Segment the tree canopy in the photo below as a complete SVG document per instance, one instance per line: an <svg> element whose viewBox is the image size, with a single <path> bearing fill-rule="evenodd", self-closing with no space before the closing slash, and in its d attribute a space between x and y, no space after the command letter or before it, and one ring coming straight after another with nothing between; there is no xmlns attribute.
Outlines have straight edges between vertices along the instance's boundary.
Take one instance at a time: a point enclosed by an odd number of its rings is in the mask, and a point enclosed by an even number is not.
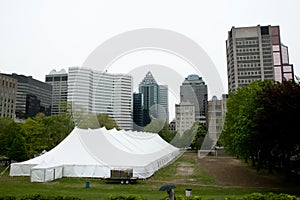
<svg viewBox="0 0 300 200"><path fill-rule="evenodd" d="M290 170L290 161L292 157L299 159L300 151L300 142L298 138L299 129L298 125L300 109L300 85L290 81L286 81L282 83L276 83L272 81L258 81L250 84L246 87L241 87L234 93L230 93L227 102L227 110L224 128L220 139L222 143L228 151L235 155L244 157L246 159L251 158L254 165L256 165L258 170L263 167L271 169L275 166L283 166L283 169Z"/></svg>
<svg viewBox="0 0 300 200"><path fill-rule="evenodd" d="M158 133L162 139L163 139L167 142L170 142L173 138L175 135L175 133L171 132L168 125L164 120L158 119L153 119L148 125L144 127L144 131L147 132Z"/></svg>

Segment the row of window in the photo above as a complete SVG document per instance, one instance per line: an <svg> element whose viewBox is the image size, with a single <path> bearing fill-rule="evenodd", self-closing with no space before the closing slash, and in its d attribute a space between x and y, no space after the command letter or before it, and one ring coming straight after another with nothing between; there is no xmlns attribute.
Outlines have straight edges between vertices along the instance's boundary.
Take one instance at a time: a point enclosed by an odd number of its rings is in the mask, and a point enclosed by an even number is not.
<svg viewBox="0 0 300 200"><path fill-rule="evenodd" d="M259 52L259 48L257 47L253 47L255 48L237 48L237 50L235 50L239 53L250 52Z"/></svg>
<svg viewBox="0 0 300 200"><path fill-rule="evenodd" d="M260 58L260 56L258 55L251 55L249 56L237 56L237 60L259 60Z"/></svg>
<svg viewBox="0 0 300 200"><path fill-rule="evenodd" d="M255 72L251 71L253 72L238 72L238 75L259 75L262 73L259 71L253 71Z"/></svg>
<svg viewBox="0 0 300 200"><path fill-rule="evenodd" d="M240 68L245 68L248 67L246 68L253 67L260 67L260 63L239 63L236 65Z"/></svg>
<svg viewBox="0 0 300 200"><path fill-rule="evenodd" d="M258 44L258 41L256 40L246 40L242 41L236 41L236 45L245 45L254 44Z"/></svg>

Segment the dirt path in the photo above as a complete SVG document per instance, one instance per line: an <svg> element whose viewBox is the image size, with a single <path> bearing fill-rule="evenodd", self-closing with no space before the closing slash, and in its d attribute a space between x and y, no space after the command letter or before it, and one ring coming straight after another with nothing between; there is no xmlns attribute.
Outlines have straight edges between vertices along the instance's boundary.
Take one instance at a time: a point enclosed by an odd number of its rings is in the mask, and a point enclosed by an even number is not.
<svg viewBox="0 0 300 200"><path fill-rule="evenodd" d="M273 188L271 189L290 188L295 188L300 189L300 185L293 182L286 181L285 177L278 175L273 175L266 172L256 172L256 170L240 160L236 159L232 157L224 156L207 156L198 160L199 167L207 171L212 174L219 184L220 183L222 185L231 187L231 186L235 187L256 188ZM193 154L188 154L185 156L197 156L195 153Z"/></svg>

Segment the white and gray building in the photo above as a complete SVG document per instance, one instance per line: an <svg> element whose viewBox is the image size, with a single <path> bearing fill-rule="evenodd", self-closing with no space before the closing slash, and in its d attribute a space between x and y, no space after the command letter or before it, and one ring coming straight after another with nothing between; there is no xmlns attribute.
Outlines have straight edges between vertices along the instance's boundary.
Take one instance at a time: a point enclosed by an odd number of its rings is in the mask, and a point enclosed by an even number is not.
<svg viewBox="0 0 300 200"><path fill-rule="evenodd" d="M159 85L159 89L160 103L161 108L160 109L160 119L164 119L168 124L169 122L169 108L168 103L169 105L168 96L168 85Z"/></svg>
<svg viewBox="0 0 300 200"><path fill-rule="evenodd" d="M238 87L245 86L254 81L270 79L279 82L287 80L293 80L294 76L293 65L289 63L288 47L282 44L279 26L259 26L245 27L233 27L228 33L228 39L226 40L227 62L228 86L229 92L236 91Z"/></svg>
<svg viewBox="0 0 300 200"><path fill-rule="evenodd" d="M72 102L72 107L73 111L84 113L96 113L94 114L106 113L116 121L118 125L121 129L130 130L132 129L132 117L131 113L132 107L132 76L128 75L120 74L113 74L99 71L88 68L74 67L69 67L68 86L68 102Z"/></svg>
<svg viewBox="0 0 300 200"><path fill-rule="evenodd" d="M181 134L185 131L191 128L196 120L195 113L195 105L191 103L187 102L181 102L180 104L176 104L175 107L175 115L176 131Z"/></svg>
<svg viewBox="0 0 300 200"><path fill-rule="evenodd" d="M68 85L68 73L63 69L59 70L61 71L52 70L45 78L46 83L52 85L52 98L51 111L51 115L65 113L67 108Z"/></svg>

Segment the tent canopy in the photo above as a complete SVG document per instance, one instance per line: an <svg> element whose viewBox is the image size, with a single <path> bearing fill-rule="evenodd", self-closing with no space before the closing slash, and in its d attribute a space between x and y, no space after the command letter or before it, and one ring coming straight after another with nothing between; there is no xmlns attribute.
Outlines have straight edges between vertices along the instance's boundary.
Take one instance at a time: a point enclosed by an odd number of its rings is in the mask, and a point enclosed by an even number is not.
<svg viewBox="0 0 300 200"><path fill-rule="evenodd" d="M123 131L125 130L117 131L116 129L108 130L104 128L96 129L80 129L76 127L62 142L50 151L40 156L24 162L11 164L10 176L31 176L31 182L43 182L52 180L63 177L87 177L110 178L110 170L115 169L133 169L133 176L142 179L147 178L154 174L159 169L167 164L179 155L179 150L163 140L158 134L143 132Z"/></svg>

